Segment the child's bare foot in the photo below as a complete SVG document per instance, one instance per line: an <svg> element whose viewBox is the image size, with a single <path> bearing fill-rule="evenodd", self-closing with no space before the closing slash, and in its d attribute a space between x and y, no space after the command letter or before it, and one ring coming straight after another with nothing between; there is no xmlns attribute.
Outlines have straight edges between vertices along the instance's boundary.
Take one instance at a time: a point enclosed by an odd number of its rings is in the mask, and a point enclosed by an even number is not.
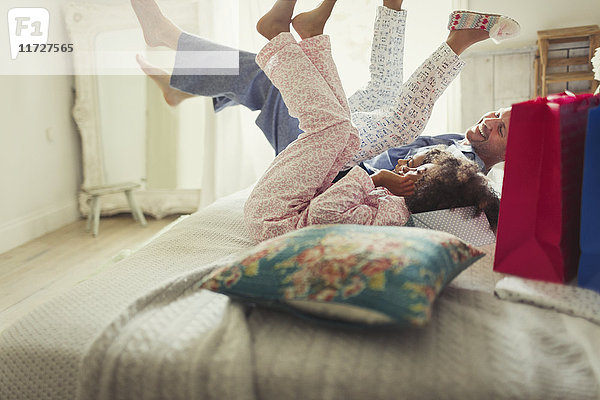
<svg viewBox="0 0 600 400"><path fill-rule="evenodd" d="M270 41L272 39L282 32L290 32L290 25L296 1L297 0L277 0L273 6L258 22L256 27L258 32Z"/></svg>
<svg viewBox="0 0 600 400"><path fill-rule="evenodd" d="M179 38L182 32L174 23L163 14L158 5L154 0L131 0L132 6L142 28L145 40L148 45L152 47L159 46L166 46L176 51Z"/></svg>
<svg viewBox="0 0 600 400"><path fill-rule="evenodd" d="M478 29L461 29L459 30L451 30L446 41L455 54L459 55L472 45L476 43L490 38L489 34L486 30Z"/></svg>
<svg viewBox="0 0 600 400"><path fill-rule="evenodd" d="M184 100L194 96L190 94L176 89L170 86L170 74L166 71L155 66L149 63L141 56L137 54L136 59L141 68L148 77L149 77L156 83L163 93L163 96L168 105L174 106L178 105Z"/></svg>
<svg viewBox="0 0 600 400"><path fill-rule="evenodd" d="M383 0L383 6L393 10L400 11L402 6L403 0Z"/></svg>
<svg viewBox="0 0 600 400"><path fill-rule="evenodd" d="M323 34L324 27L331 14L333 8L337 0L324 0L318 7L310 11L299 14L292 20L292 24L295 30L302 39L308 38Z"/></svg>

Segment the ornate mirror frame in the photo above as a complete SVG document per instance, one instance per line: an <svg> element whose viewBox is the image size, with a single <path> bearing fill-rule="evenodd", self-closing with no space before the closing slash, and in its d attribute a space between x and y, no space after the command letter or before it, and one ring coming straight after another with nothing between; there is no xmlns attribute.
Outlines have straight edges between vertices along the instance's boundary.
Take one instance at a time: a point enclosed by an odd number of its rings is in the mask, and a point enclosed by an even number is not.
<svg viewBox="0 0 600 400"><path fill-rule="evenodd" d="M96 60L93 51L75 51L73 59L73 68L75 76L75 104L73 108L73 117L80 131L82 147L83 178L82 189L106 184L104 173L104 162L100 122L98 88L98 80L96 75L89 72ZM128 0L127 2L72 2L67 5L65 11L66 26L75 49L93 49L98 35L103 32L138 28L139 24ZM135 191L136 201L144 212L158 218L173 214L186 214L196 211L200 202L200 189L155 189ZM198 25L198 10L199 5L197 0L189 0L170 4L164 1L165 12L187 30L195 30ZM107 215L130 211L125 196L120 194L102 196L102 214ZM86 216L89 212L89 195L80 190L79 195L79 205L81 213Z"/></svg>

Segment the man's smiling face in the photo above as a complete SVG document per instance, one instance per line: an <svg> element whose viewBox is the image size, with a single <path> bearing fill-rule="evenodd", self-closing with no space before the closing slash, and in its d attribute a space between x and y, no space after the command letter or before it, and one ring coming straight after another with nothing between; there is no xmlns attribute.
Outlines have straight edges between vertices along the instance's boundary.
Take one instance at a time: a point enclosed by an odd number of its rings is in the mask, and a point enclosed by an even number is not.
<svg viewBox="0 0 600 400"><path fill-rule="evenodd" d="M495 164L504 160L509 129L511 111L510 107L487 113L481 118L479 122L467 130L465 134L467 140L468 140L476 154L482 159L488 169Z"/></svg>

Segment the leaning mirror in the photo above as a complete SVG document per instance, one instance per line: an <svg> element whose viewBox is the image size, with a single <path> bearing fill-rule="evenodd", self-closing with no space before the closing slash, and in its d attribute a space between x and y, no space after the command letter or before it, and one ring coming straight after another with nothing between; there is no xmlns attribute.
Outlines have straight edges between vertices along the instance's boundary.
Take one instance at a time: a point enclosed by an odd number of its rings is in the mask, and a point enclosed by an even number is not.
<svg viewBox="0 0 600 400"><path fill-rule="evenodd" d="M138 182L142 189L135 192L136 201L145 213L158 218L171 214L195 212L200 201L201 157L182 157L181 153L197 145L199 155L203 141L198 133L181 130L182 125L194 125L193 116L182 117L180 110L171 108L164 102L160 91L139 69L135 60L136 51L144 53L147 49L135 15L128 1L74 2L67 5L65 15L67 28L74 46L73 65L75 76L75 101L73 116L81 134L82 146L83 180L82 189L123 182ZM168 14L181 28L192 32L197 30L199 6L197 1L166 1L161 3ZM125 196L114 194L102 197L102 215L130 211ZM82 190L79 195L80 210L85 216L89 211L89 196ZM158 51L163 55L169 52Z"/></svg>

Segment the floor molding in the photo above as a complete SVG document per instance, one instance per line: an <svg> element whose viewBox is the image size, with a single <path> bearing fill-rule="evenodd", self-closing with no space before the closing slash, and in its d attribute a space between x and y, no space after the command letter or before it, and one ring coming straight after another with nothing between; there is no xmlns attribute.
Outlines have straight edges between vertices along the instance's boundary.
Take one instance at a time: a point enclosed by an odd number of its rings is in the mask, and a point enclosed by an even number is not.
<svg viewBox="0 0 600 400"><path fill-rule="evenodd" d="M0 253L3 253L49 232L56 230L81 218L76 200L63 205L45 208L25 216L10 221L0 226Z"/></svg>

